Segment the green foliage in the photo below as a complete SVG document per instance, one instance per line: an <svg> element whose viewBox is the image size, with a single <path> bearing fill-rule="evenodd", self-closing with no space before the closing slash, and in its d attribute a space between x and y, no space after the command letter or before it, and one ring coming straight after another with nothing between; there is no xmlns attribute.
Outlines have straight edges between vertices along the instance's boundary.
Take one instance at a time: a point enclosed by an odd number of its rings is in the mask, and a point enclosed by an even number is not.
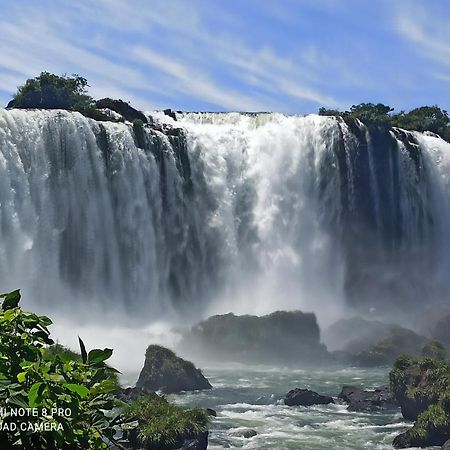
<svg viewBox="0 0 450 450"><path fill-rule="evenodd" d="M425 357L434 358L438 359L445 360L447 353L445 346L443 344L436 340L431 340L425 344L422 350L422 356Z"/></svg>
<svg viewBox="0 0 450 450"><path fill-rule="evenodd" d="M48 329L52 322L48 317L24 311L19 306L20 292L16 291L0 296L3 300L0 316L0 405L6 412L13 408L37 408L38 414L25 417L1 416L1 425L16 423L18 428L14 431L0 431L0 448L78 450L109 448L107 442L113 440L117 429L122 425L122 416L112 414L114 407L122 405L112 395L118 385L113 381L116 371L104 363L111 355L111 349L86 351L81 340L81 359L61 346L53 345ZM57 408L65 410L64 414L55 413Z"/></svg>
<svg viewBox="0 0 450 450"><path fill-rule="evenodd" d="M435 133L448 140L450 133L449 124L450 120L447 111L441 109L437 106L426 106L414 109L407 113L403 112L403 111L392 117L392 125L409 130L426 131L430 131Z"/></svg>
<svg viewBox="0 0 450 450"><path fill-rule="evenodd" d="M319 115L324 116L331 116L338 117L342 116L342 113L340 111L333 109L329 109L322 107L319 110Z"/></svg>
<svg viewBox="0 0 450 450"><path fill-rule="evenodd" d="M137 436L130 437L130 441L134 444L135 448L140 448L164 450L174 448L185 439L190 437L194 437L207 430L208 424L208 416L206 411L198 408L190 409L184 409L180 407L169 403L165 397L153 393L149 395L141 397L132 403L124 410L124 414L131 420L137 420L139 424Z"/></svg>
<svg viewBox="0 0 450 450"><path fill-rule="evenodd" d="M134 127L141 127L141 129L144 125L143 121L140 119L133 119L133 121L132 122Z"/></svg>
<svg viewBox="0 0 450 450"><path fill-rule="evenodd" d="M393 111L393 108L387 106L380 103L376 104L368 103L363 103L358 105L353 105L350 109L346 114L348 118L358 119L367 125L388 126L390 125L390 118L389 114Z"/></svg>
<svg viewBox="0 0 450 450"><path fill-rule="evenodd" d="M34 108L57 109L64 109L78 111L82 112L93 108L94 102L92 98L86 94L86 89L88 85L86 79L76 74L70 77L66 75L59 76L48 72L42 72L38 77L27 80L23 86L19 87L17 92L13 99L13 106L19 108Z"/></svg>
<svg viewBox="0 0 450 450"><path fill-rule="evenodd" d="M345 121L354 120L359 120L369 127L398 127L403 129L423 132L428 131L435 133L450 142L450 118L447 111L443 110L437 106L425 106L413 109L407 113L403 111L393 115L394 109L389 106L380 103L376 104L370 103L362 103L357 105L353 105L350 110L341 112L336 110L331 110L324 108L319 108L319 115L342 117Z"/></svg>

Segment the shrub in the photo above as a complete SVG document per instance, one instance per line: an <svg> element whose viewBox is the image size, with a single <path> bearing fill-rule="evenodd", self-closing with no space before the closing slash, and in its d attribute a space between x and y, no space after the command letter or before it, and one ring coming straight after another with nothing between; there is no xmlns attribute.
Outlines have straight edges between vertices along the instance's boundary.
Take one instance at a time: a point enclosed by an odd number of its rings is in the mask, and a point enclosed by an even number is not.
<svg viewBox="0 0 450 450"><path fill-rule="evenodd" d="M122 424L122 416L113 414L114 407L124 405L116 400L111 393L117 388L112 375L118 372L104 364L113 352L109 349L93 349L88 354L80 338L81 357L75 357L61 346L54 346L48 328L53 322L47 317L24 311L19 306L20 294L19 290L0 296L3 300L0 315L0 405L7 414L1 415L0 448L11 448L41 450L79 450L108 448L107 442L114 441L115 432ZM16 408L34 408L39 414L23 417L15 417L8 412ZM65 414L54 414L55 408L65 409ZM15 422L17 430L11 429Z"/></svg>
<svg viewBox="0 0 450 450"><path fill-rule="evenodd" d="M445 360L447 354L446 349L443 344L436 340L431 340L425 344L422 350L422 356L425 357L433 358L438 359Z"/></svg>
<svg viewBox="0 0 450 450"><path fill-rule="evenodd" d="M193 438L206 431L208 424L208 416L206 411L198 408L190 409L184 409L168 402L165 397L153 393L148 395L141 397L132 403L124 410L124 414L131 420L137 420L139 425L137 433L130 433L129 439L134 448L158 449L162 450L175 448L182 443L184 439L192 437Z"/></svg>

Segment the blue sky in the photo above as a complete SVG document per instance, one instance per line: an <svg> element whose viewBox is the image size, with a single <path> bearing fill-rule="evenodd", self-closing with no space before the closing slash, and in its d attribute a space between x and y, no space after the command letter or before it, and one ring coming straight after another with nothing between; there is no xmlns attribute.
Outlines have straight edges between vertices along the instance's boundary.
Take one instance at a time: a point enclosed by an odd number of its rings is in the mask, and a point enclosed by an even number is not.
<svg viewBox="0 0 450 450"><path fill-rule="evenodd" d="M19 84L45 70L57 73L79 73L89 80L91 94L97 98L107 96L124 99L145 110L169 107L174 109L219 111L238 110L301 113L315 112L321 106L343 109L360 102L382 102L401 110L434 103L450 110L450 0L85 0L0 0L0 103L5 105Z"/></svg>

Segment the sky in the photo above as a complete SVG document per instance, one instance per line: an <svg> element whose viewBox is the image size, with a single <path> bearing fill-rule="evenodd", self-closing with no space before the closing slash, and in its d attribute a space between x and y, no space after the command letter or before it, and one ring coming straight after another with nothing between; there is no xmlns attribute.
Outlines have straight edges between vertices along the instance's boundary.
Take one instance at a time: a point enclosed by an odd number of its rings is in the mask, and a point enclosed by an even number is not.
<svg viewBox="0 0 450 450"><path fill-rule="evenodd" d="M44 70L59 74L79 74L88 79L90 94L96 98L109 97L120 98L143 110L169 108L190 111L274 111L303 114L315 112L321 107L344 109L361 102L382 102L399 110L434 104L450 110L450 0L105 0L0 0L0 105L6 105L20 84Z"/></svg>

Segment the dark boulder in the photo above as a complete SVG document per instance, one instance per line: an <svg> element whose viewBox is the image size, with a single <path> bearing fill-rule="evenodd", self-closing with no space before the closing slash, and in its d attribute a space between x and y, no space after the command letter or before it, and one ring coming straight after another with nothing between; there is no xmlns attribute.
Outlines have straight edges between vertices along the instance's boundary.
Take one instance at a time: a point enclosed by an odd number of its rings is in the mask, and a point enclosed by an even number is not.
<svg viewBox="0 0 450 450"><path fill-rule="evenodd" d="M198 390L203 389L212 389L211 385L203 375L200 369L195 368L193 363L176 356L175 353L168 349L157 345L150 345L146 351L144 366L139 376L136 387L150 391L155 391L160 390L166 393L174 393L182 391Z"/></svg>
<svg viewBox="0 0 450 450"><path fill-rule="evenodd" d="M163 112L165 115L170 117L174 120L176 121L177 120L176 113L169 108L168 109L164 109Z"/></svg>
<svg viewBox="0 0 450 450"><path fill-rule="evenodd" d="M358 387L352 386L344 386L338 397L348 404L348 410L352 411L369 412L398 409L398 404L394 398L388 387L384 386L376 388L373 390L364 390Z"/></svg>
<svg viewBox="0 0 450 450"><path fill-rule="evenodd" d="M427 447L431 447L445 445L446 441L450 438L450 427L443 428L439 427L432 427L425 429L417 422L411 429L395 437L393 443L394 448Z"/></svg>
<svg viewBox="0 0 450 450"><path fill-rule="evenodd" d="M333 397L321 395L313 391L306 389L302 389L296 388L296 389L289 391L284 399L284 403L288 406L301 406L324 405L334 403Z"/></svg>
<svg viewBox="0 0 450 450"><path fill-rule="evenodd" d="M201 433L196 437L187 439L183 442L181 447L178 447L179 450L206 450L208 446L208 432L206 431Z"/></svg>
<svg viewBox="0 0 450 450"><path fill-rule="evenodd" d="M251 364L256 363L315 364L325 361L329 362L331 358L325 347L320 341L320 332L315 315L311 313L304 313L300 311L278 311L268 315L262 316L245 315L237 316L232 313L213 316L195 325L184 337L182 344L182 350L186 353L191 352L204 355L205 358L223 361L234 361Z"/></svg>
<svg viewBox="0 0 450 450"><path fill-rule="evenodd" d="M239 429L231 430L229 434L230 434L230 436L238 437L242 437L248 439L252 438L258 434L255 429L245 428L241 428Z"/></svg>
<svg viewBox="0 0 450 450"><path fill-rule="evenodd" d="M127 388L122 388L117 391L115 395L116 398L126 403L131 403L136 400L140 397L149 393L150 392L143 388L133 387L129 387Z"/></svg>
<svg viewBox="0 0 450 450"><path fill-rule="evenodd" d="M6 109L10 109L15 107L15 103L14 99L13 99L9 101L6 107Z"/></svg>
<svg viewBox="0 0 450 450"><path fill-rule="evenodd" d="M119 114L126 120L132 122L135 120L141 120L144 124L148 123L147 117L140 111L132 107L126 102L122 100L117 100L109 98L104 98L96 101L96 108L101 109L109 109Z"/></svg>

